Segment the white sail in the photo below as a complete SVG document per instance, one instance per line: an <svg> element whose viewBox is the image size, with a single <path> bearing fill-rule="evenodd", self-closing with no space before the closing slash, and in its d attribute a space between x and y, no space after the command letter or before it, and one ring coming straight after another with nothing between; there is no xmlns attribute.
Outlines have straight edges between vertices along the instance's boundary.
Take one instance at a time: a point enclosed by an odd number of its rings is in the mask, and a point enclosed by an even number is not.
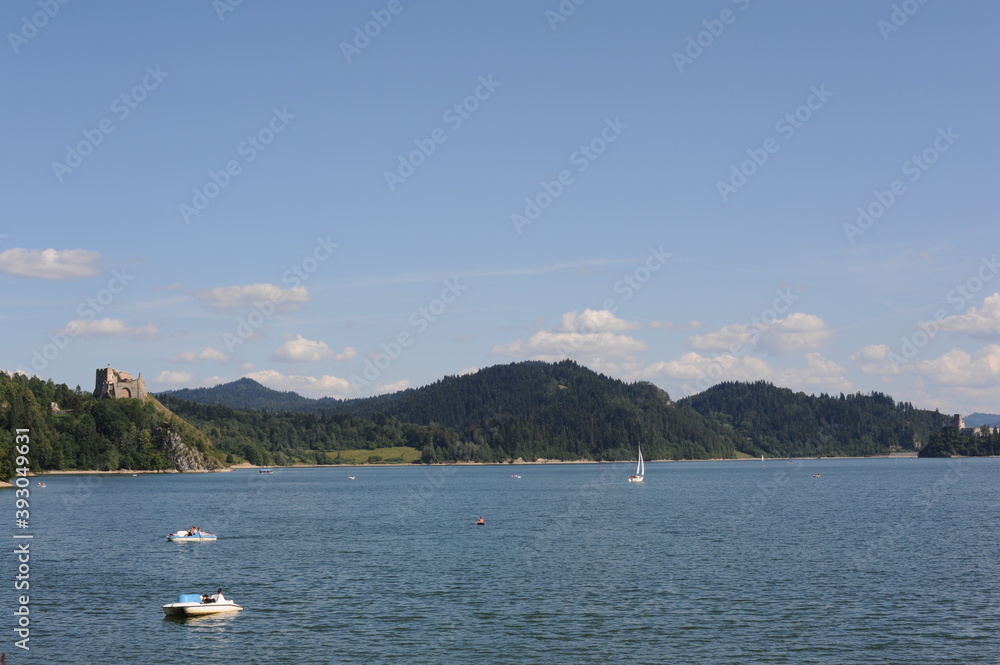
<svg viewBox="0 0 1000 665"><path fill-rule="evenodd" d="M643 482L644 476L644 463L643 458L641 452L641 447L639 447L638 452L638 459L636 471L633 475L629 477L628 481L631 483L636 482Z"/></svg>

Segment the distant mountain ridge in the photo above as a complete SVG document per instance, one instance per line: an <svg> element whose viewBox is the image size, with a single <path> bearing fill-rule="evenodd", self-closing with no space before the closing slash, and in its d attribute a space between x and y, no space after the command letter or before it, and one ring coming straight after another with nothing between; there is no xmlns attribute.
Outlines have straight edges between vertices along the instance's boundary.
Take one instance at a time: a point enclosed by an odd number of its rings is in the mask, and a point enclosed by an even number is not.
<svg viewBox="0 0 1000 665"><path fill-rule="evenodd" d="M157 394L165 395L195 403L224 405L239 410L309 411L321 408L334 400L329 398L317 399L308 398L291 391L280 391L269 388L250 378L242 378L232 382L204 388L169 390Z"/></svg>
<svg viewBox="0 0 1000 665"><path fill-rule="evenodd" d="M983 426L997 427L1000 426L1000 415L996 414L989 414L976 412L968 415L963 418L964 422L967 427L973 427L977 428Z"/></svg>

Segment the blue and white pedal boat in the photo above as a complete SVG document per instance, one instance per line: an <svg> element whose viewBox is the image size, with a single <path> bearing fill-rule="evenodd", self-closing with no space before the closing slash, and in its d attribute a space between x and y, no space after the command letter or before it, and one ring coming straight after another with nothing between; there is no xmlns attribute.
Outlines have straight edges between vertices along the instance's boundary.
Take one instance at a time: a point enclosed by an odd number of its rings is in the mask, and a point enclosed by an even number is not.
<svg viewBox="0 0 1000 665"><path fill-rule="evenodd" d="M211 534L200 531L193 532L186 530L181 530L167 535L167 539L170 541L179 542L189 542L213 541L217 540L216 534Z"/></svg>
<svg viewBox="0 0 1000 665"><path fill-rule="evenodd" d="M176 602L163 605L162 608L167 616L201 616L219 613L239 611L245 608L226 598L220 593L210 597L204 597L198 594L179 594ZM208 598L207 602L202 598Z"/></svg>

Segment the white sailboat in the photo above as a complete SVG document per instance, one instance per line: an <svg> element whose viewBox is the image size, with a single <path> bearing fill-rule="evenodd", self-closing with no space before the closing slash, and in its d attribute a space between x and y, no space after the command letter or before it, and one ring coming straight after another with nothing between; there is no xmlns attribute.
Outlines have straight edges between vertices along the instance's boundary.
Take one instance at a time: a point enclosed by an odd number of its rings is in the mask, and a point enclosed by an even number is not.
<svg viewBox="0 0 1000 665"><path fill-rule="evenodd" d="M644 463L641 451L641 445L638 449L638 461L635 474L629 476L628 482L633 483L641 483L644 479Z"/></svg>

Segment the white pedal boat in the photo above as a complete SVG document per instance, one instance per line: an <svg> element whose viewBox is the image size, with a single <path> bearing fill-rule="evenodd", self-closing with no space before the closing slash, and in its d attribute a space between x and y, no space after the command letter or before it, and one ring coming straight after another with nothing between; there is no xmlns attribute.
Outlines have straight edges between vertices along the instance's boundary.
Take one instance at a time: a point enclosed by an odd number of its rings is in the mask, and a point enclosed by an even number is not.
<svg viewBox="0 0 1000 665"><path fill-rule="evenodd" d="M170 541L212 541L217 540L217 536L214 534L210 534L199 530L197 531L181 530L167 535L167 539Z"/></svg>
<svg viewBox="0 0 1000 665"><path fill-rule="evenodd" d="M167 616L202 616L212 614L237 611L245 609L226 597L220 592L211 596L204 596L197 594L179 594L177 602L165 604L162 608Z"/></svg>

